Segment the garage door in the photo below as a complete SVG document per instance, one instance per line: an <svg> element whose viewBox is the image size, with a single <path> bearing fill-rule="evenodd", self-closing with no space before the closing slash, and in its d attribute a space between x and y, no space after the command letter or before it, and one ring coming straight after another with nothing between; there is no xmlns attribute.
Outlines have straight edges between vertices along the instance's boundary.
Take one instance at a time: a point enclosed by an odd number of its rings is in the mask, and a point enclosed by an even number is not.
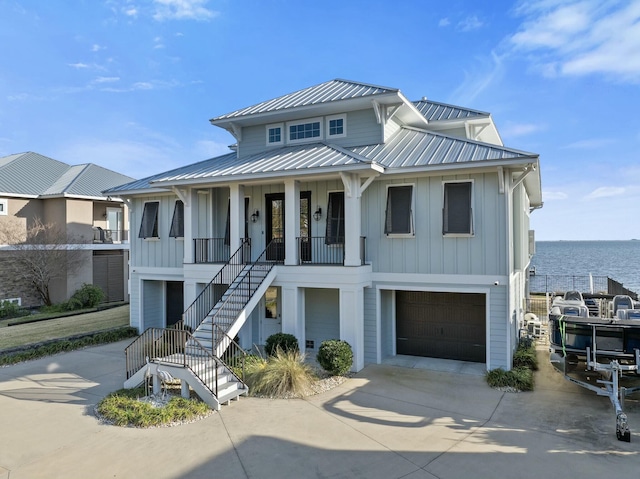
<svg viewBox="0 0 640 479"><path fill-rule="evenodd" d="M486 362L486 298L485 294L429 292L396 291L396 324L397 354L443 358L479 362Z"/></svg>

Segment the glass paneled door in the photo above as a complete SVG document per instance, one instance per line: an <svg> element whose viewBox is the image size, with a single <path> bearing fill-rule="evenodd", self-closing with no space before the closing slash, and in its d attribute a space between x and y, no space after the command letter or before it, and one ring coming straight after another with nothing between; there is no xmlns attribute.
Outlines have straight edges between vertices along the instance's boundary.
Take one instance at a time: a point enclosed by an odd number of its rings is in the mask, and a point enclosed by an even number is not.
<svg viewBox="0 0 640 479"><path fill-rule="evenodd" d="M265 194L266 218L266 230L265 235L266 244L271 245L267 252L267 259L274 261L284 261L285 255L285 197L284 193ZM311 234L311 227L310 220L311 214L310 210L311 206L311 191L300 192L300 244L301 249L300 253L304 257L310 255L309 243Z"/></svg>

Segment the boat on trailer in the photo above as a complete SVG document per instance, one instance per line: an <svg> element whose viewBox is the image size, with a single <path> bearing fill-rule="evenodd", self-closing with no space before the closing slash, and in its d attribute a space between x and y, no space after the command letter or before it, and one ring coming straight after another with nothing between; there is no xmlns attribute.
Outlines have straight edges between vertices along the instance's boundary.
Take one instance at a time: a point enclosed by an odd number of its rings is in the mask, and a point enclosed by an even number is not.
<svg viewBox="0 0 640 479"><path fill-rule="evenodd" d="M630 442L631 435L627 416L624 411L624 403L625 397L640 390L640 304L627 295L616 295L605 310L605 316L594 317L589 315L589 311L580 293L576 291L571 291L553 302L549 316L549 338L551 350L550 360L552 364L568 380L600 395L609 397L616 414L616 435L619 440ZM580 364L584 364L587 371L594 372L600 377L595 384L575 373Z"/></svg>

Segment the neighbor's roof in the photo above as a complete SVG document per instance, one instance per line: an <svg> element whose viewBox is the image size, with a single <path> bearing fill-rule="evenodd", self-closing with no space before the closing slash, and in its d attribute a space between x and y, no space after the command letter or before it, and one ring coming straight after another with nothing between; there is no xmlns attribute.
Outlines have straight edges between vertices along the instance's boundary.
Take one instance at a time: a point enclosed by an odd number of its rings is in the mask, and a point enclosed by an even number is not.
<svg viewBox="0 0 640 479"><path fill-rule="evenodd" d="M228 120L256 114L267 113L288 109L350 99L359 98L389 93L398 93L397 89L339 79L335 79L291 93L216 117L209 120L213 122L224 120Z"/></svg>
<svg viewBox="0 0 640 479"><path fill-rule="evenodd" d="M428 100L421 100L412 102L415 106L428 121L441 121L466 119L478 117L487 117L491 115L489 113L462 107L447 104Z"/></svg>
<svg viewBox="0 0 640 479"><path fill-rule="evenodd" d="M92 163L72 166L67 164L33 152L28 152L0 158L0 194L25 196L30 197L63 196L86 197L103 197L102 190L109 187L129 182L134 178L103 168Z"/></svg>

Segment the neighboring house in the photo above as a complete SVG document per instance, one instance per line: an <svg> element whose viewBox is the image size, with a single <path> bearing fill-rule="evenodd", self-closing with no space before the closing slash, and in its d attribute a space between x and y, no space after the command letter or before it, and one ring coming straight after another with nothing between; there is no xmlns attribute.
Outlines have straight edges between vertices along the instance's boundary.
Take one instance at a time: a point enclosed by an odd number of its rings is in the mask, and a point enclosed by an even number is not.
<svg viewBox="0 0 640 479"><path fill-rule="evenodd" d="M96 284L104 290L107 301L128 300L128 215L123 200L103 195L101 191L105 188L131 182L132 178L90 163L72 166L33 152L0 157L0 232L13 231L12 237L24 240L28 231L38 220L45 224L55 224L61 227L70 243L64 246L70 250L81 249L81 266L74 271L65 271L66 281L53 281L51 285L51 297L54 303L66 300L84 283ZM0 239L0 300L10 300L26 307L40 306L42 301L27 282L18 280L16 257L18 247L9 240L6 235Z"/></svg>
<svg viewBox="0 0 640 479"><path fill-rule="evenodd" d="M131 325L141 330L171 326L182 317L203 344L211 337L212 320L248 349L279 331L294 334L303 348L314 356L322 340L337 338L348 341L354 350L353 371L396 355L429 356L479 362L488 368L510 368L524 311L527 270L532 253L531 211L542 206L538 155L504 147L490 114L427 100L409 102L398 89L341 80L334 80L212 118L211 123L230 132L237 141L230 153L111 189L104 194L123 196L129 202L131 230ZM233 311L229 298L244 296ZM223 349L214 338L213 353L219 356ZM249 274L259 279L247 284Z"/></svg>

